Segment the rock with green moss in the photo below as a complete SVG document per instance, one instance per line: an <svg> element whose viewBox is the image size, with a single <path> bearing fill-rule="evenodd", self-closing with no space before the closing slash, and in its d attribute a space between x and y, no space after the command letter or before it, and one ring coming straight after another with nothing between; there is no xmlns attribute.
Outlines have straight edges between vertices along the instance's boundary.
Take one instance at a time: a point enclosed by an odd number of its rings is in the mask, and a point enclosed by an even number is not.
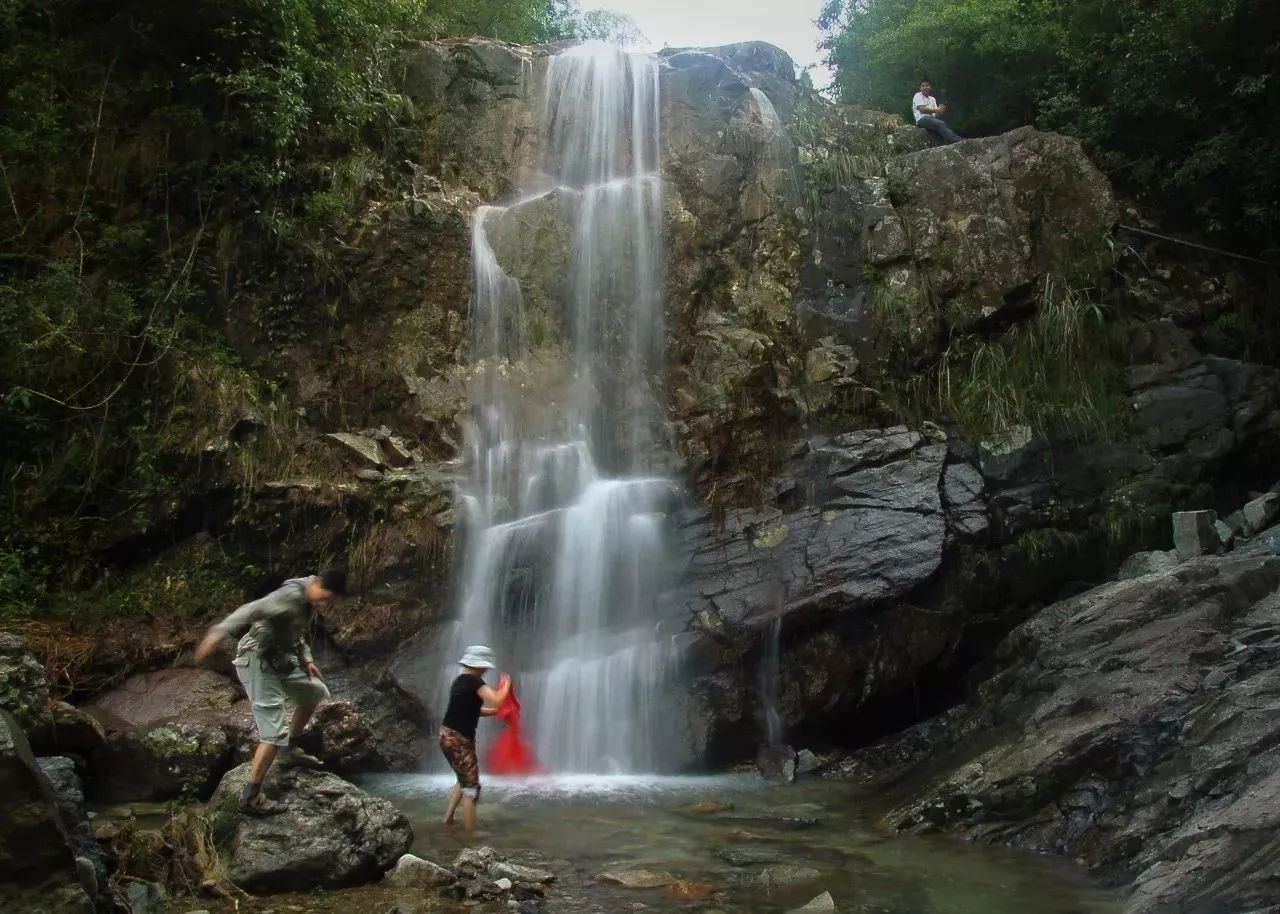
<svg viewBox="0 0 1280 914"><path fill-rule="evenodd" d="M0 710L10 712L29 740L42 741L52 734L53 720L49 688L45 670L35 655L21 638L13 634L0 632Z"/></svg>
<svg viewBox="0 0 1280 914"><path fill-rule="evenodd" d="M242 815L236 808L236 798L248 780L248 763L227 772L208 804L208 816L231 881L251 892L277 892L340 887L378 880L408 849L414 836L407 820L388 800L376 798L332 774L298 768L273 772L264 785L266 795L286 808L281 814L266 817Z"/></svg>
<svg viewBox="0 0 1280 914"><path fill-rule="evenodd" d="M1090 162L1077 140L1027 127L998 136L922 151L888 161L886 176L894 204L910 238L914 268L943 306L939 314L948 326L964 328L1005 308L1019 291L1049 275L1062 275L1088 282L1100 274L1104 265L1104 240L1119 216L1108 179Z"/></svg>
<svg viewBox="0 0 1280 914"><path fill-rule="evenodd" d="M109 734L107 743L94 757L94 777L90 786L91 797L100 802L142 802L178 799L202 800L208 797L231 762L233 747L224 729L216 723L203 720L172 720L141 729L127 729Z"/></svg>

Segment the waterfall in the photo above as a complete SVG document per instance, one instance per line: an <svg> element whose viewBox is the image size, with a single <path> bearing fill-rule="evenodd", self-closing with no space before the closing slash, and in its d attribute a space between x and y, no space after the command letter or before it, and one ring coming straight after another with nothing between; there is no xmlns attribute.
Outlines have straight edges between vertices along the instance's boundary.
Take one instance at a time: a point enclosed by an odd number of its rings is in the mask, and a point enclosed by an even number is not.
<svg viewBox="0 0 1280 914"><path fill-rule="evenodd" d="M749 89L749 107L752 120L757 121L764 134L765 157L770 168L782 178L781 192L793 206L801 197L801 185L798 171L796 150L782 120L768 96L763 90L754 87Z"/></svg>
<svg viewBox="0 0 1280 914"><path fill-rule="evenodd" d="M781 670L781 628L782 616L780 614L770 621L765 641L764 650L758 673L758 684L766 730L767 746L781 745L784 737L784 729L779 707L779 689Z"/></svg>
<svg viewBox="0 0 1280 914"><path fill-rule="evenodd" d="M676 493L674 484L653 469L664 461L657 382L663 357L663 271L658 74L656 59L588 43L552 56L544 73L537 186L522 188L529 195L508 207L480 207L473 220L471 330L473 372L464 444L471 472L462 492L464 552L458 610L441 647L442 688L457 670L450 665L465 644L486 643L495 648L500 668L513 674L524 705L527 731L543 761L557 772L660 771L670 750L655 734L673 715L657 698L675 664L670 616L661 612L668 565L667 528ZM556 278L556 301L542 305L556 326L549 342L530 329L534 294L506 271L491 236L497 224L523 207L554 200L572 220L566 275Z"/></svg>

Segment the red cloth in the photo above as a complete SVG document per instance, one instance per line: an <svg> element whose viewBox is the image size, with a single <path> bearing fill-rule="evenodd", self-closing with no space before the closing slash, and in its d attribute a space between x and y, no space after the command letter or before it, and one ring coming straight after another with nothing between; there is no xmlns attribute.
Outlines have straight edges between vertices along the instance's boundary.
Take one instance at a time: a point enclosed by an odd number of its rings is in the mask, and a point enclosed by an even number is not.
<svg viewBox="0 0 1280 914"><path fill-rule="evenodd" d="M506 725L490 747L486 768L493 773L500 775L527 775L544 773L545 769L538 760L531 745L521 734L521 707L513 686L506 699L499 707L496 718Z"/></svg>

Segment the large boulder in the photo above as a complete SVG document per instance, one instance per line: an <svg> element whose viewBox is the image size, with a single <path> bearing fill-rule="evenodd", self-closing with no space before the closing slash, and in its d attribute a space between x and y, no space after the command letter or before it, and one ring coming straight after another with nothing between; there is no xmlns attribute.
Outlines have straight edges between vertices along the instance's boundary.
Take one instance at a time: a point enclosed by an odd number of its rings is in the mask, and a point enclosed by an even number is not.
<svg viewBox="0 0 1280 914"><path fill-rule="evenodd" d="M236 799L247 782L249 764L242 765L226 773L208 804L208 814L231 881L251 892L275 892L347 886L376 880L395 865L409 847L413 836L407 819L386 800L376 798L330 773L301 769L274 771L263 789L270 798L285 805L284 813L267 817L245 816L236 811Z"/></svg>
<svg viewBox="0 0 1280 914"><path fill-rule="evenodd" d="M721 758L749 752L765 729L752 671L772 662L779 671L776 708L785 726L816 725L870 704L913 681L926 666L949 656L963 623L955 613L922 613L902 601L938 574L950 525L941 497L948 449L903 426L854 432L805 443L776 480L773 504L757 509L733 509L716 518L708 510L691 513L680 533L690 558L686 601L693 609L698 642L690 655L700 676L687 712L698 749ZM962 506L967 512L977 496L971 494Z"/></svg>
<svg viewBox="0 0 1280 914"><path fill-rule="evenodd" d="M895 830L962 832L966 838L1066 854L1119 881L1133 883L1126 910L1132 914L1178 911L1261 910L1280 904L1276 864L1280 855L1280 761L1274 751L1280 698L1280 560L1267 555L1263 545L1220 557L1202 557L1131 580L1111 583L1046 608L1007 637L996 656L997 671L965 706L867 751L847 770L888 783L910 775L918 764L929 765L923 788L883 820Z"/></svg>
<svg viewBox="0 0 1280 914"><path fill-rule="evenodd" d="M88 914L94 904L79 883L74 857L57 805L57 798L50 782L37 763L14 716L8 711L0 710L0 908L17 911L46 912L50 914Z"/></svg>
<svg viewBox="0 0 1280 914"><path fill-rule="evenodd" d="M210 670L195 668L175 668L134 675L115 688L96 697L87 709L90 713L104 712L112 718L123 721L136 727L144 728L161 721L202 712L227 710L240 698L240 689L228 678Z"/></svg>
<svg viewBox="0 0 1280 914"><path fill-rule="evenodd" d="M1108 179L1091 163L1077 140L1027 127L1000 135L918 152L890 160L885 170L890 191L911 243L912 268L903 289L929 290L926 295L941 296L947 325L965 327L1004 308L1020 292L1049 274L1076 275L1085 267L1089 276L1096 272L1105 237L1119 216ZM913 316L925 321L929 312L921 311Z"/></svg>
<svg viewBox="0 0 1280 914"><path fill-rule="evenodd" d="M163 801L172 799L203 800L207 798L231 763L234 748L223 726L216 722L193 719L165 721L142 729L128 728L109 734L107 742L93 755L93 776L89 792L96 801L114 803Z"/></svg>

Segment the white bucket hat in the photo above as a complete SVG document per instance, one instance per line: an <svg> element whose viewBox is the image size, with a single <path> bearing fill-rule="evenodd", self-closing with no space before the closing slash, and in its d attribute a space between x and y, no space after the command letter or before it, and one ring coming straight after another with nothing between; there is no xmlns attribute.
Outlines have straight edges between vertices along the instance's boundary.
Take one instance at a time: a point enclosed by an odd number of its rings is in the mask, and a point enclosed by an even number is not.
<svg viewBox="0 0 1280 914"><path fill-rule="evenodd" d="M494 668L493 653L489 647L482 645L474 645L467 648L458 662L461 666L472 668L489 669Z"/></svg>

